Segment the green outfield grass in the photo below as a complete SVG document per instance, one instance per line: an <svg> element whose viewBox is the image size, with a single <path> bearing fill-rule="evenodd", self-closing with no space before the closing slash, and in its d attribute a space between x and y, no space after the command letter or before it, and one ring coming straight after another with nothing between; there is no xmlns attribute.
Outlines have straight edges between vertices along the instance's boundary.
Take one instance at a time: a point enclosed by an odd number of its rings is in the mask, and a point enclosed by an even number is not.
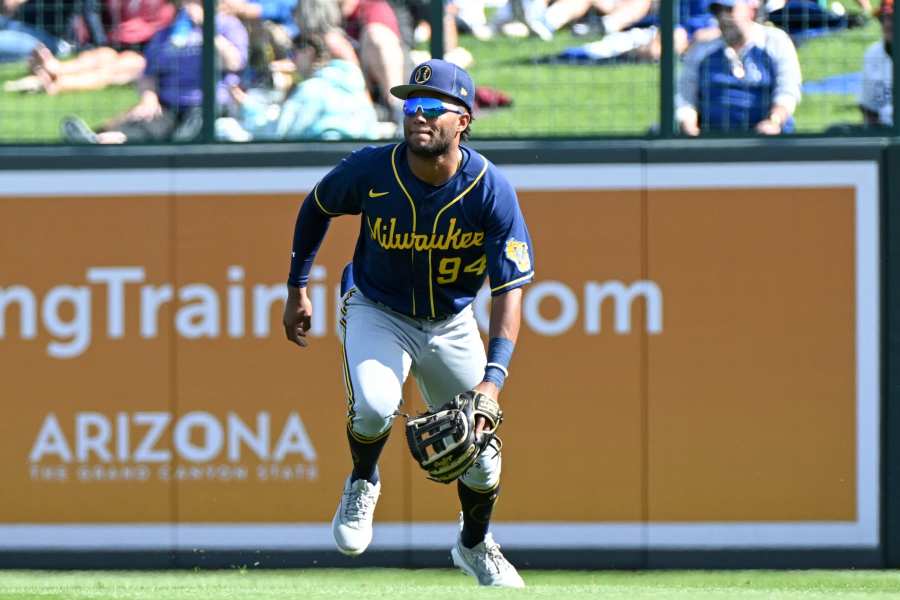
<svg viewBox="0 0 900 600"><path fill-rule="evenodd" d="M820 600L885 600L897 598L900 593L900 573L889 571L653 571L642 572L526 571L522 573L529 587L523 590L478 589L471 578L450 570L350 569L272 571L245 569L211 572L170 571L166 572L50 572L0 571L0 600L50 600L76 599L105 600L202 600L225 599L260 600L301 600L325 598L412 600L455 600L474 598L539 598L569 600L601 599L606 600Z"/></svg>
<svg viewBox="0 0 900 600"><path fill-rule="evenodd" d="M514 106L480 114L473 127L474 137L508 138L514 137L643 136L659 120L659 66L654 64L586 65L541 64L538 58L554 55L567 47L583 44L586 40L562 32L550 43L534 38L524 39L498 38L484 43L463 35L460 43L471 52L475 60L470 70L477 84L498 89L512 97ZM65 115L78 114L95 127L137 101L133 87L119 87L93 92L70 93L51 97L40 94L11 94L0 91L0 143L53 143L59 140L59 122ZM873 19L865 27L818 38L801 45L799 51L804 80L811 81L860 70L865 47L880 37L880 27ZM796 115L798 132L819 133L834 123L859 123L861 119L854 96L846 94L823 94L804 97ZM24 64L0 65L0 83L26 74Z"/></svg>

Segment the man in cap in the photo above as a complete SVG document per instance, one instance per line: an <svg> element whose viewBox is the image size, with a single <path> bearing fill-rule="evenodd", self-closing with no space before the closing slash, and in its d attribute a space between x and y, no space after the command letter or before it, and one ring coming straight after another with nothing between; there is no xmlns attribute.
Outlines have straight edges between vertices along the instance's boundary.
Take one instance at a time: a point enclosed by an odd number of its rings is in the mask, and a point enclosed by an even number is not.
<svg viewBox="0 0 900 600"><path fill-rule="evenodd" d="M346 430L354 469L347 478L332 526L337 549L348 555L360 555L372 541L372 521L381 486L377 463L400 405L403 383L411 372L430 410L435 410L465 391L483 394L496 406L510 363L521 320L522 287L534 278L531 240L513 187L492 163L461 142L469 136L475 89L468 72L451 63L432 59L415 67L407 85L394 86L390 92L404 103L404 142L378 147L366 147L350 154L318 183L302 204L296 223L284 323L287 339L305 348L313 307L306 290L310 270L331 218L347 214L362 215L353 261L343 276L340 329L343 349L343 375L349 408ZM475 462L455 481L461 509L461 529L451 553L454 563L484 586L524 587L524 581L500 551L488 528L500 487L500 441L494 437ZM473 314L472 302L487 277L492 296L487 354ZM489 421L480 415L475 422L476 436L490 428Z"/></svg>
<svg viewBox="0 0 900 600"><path fill-rule="evenodd" d="M801 75L796 50L788 35L782 30L760 24L758 0L712 0L710 10L718 22L722 37L695 45L685 56L682 72L678 82L676 101L676 118L683 134L694 137L702 132L756 132L767 136L793 131L793 113L800 99Z"/></svg>

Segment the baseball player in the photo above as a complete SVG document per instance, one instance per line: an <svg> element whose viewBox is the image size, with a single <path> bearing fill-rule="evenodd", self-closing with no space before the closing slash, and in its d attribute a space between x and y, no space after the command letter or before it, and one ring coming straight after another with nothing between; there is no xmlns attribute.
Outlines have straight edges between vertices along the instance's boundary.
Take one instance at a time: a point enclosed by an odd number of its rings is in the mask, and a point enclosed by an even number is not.
<svg viewBox="0 0 900 600"><path fill-rule="evenodd" d="M533 279L532 244L513 188L496 167L475 151L459 142L468 138L475 88L467 71L443 60L430 60L415 67L408 84L392 87L391 94L404 101L404 142L378 147L365 147L348 155L316 185L302 204L296 223L284 323L287 339L305 348L313 309L306 288L312 263L332 217L348 214L360 215L360 232L350 270L345 270L340 326L343 356L343 375L349 405L347 434L354 469L347 479L332 525L337 548L346 555L360 555L371 542L373 514L381 489L377 462L402 399L402 383L413 373L428 407L433 410L463 391L474 390L497 400L504 383L520 326L522 287ZM492 443L456 482L462 510L460 535L450 553L455 564L485 586L524 587L523 579L501 553L487 528L500 488L501 457L499 443ZM487 276L492 298L487 355L479 334L471 303ZM488 425L480 416L474 424L478 434Z"/></svg>

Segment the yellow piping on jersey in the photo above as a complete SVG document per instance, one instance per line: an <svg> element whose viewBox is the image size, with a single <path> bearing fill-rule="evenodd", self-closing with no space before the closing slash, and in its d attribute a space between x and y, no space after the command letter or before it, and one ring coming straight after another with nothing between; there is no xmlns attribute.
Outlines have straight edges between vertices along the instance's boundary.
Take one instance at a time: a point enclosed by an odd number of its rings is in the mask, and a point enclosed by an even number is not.
<svg viewBox="0 0 900 600"><path fill-rule="evenodd" d="M354 431L348 422L348 431L355 441L365 444L371 444L376 442L384 438L390 434L391 428L389 427L386 431L371 438L366 437L359 434Z"/></svg>
<svg viewBox="0 0 900 600"><path fill-rule="evenodd" d="M314 200L322 212L329 216L340 216L346 213L336 213L328 211L322 204L319 199L317 194L318 182L313 191Z"/></svg>
<svg viewBox="0 0 900 600"><path fill-rule="evenodd" d="M341 352L343 367L344 382L347 395L348 410L347 421L348 429L352 424L353 418L355 415L353 392L351 383L347 356L346 351L346 321L342 318L340 322L343 334L340 340Z"/></svg>
<svg viewBox="0 0 900 600"><path fill-rule="evenodd" d="M394 176L397 182L410 204L412 212L412 232L415 233L416 229L417 217L414 202L411 196L399 176L395 160L396 152L401 144L396 144L391 152L391 164ZM412 308L412 316L416 316L415 293L414 285L411 286ZM414 264L415 250L410 250L411 262L414 269ZM415 279L412 277L411 281Z"/></svg>
<svg viewBox="0 0 900 600"><path fill-rule="evenodd" d="M476 186L484 175L489 163L485 160L481 171L471 184L462 192L442 208L438 212L434 218L432 236L436 235L438 224L442 213L462 198ZM431 312L431 318L436 317L436 312L434 300L432 268L432 250L428 249L429 269L429 292Z"/></svg>
<svg viewBox="0 0 900 600"><path fill-rule="evenodd" d="M516 284L529 279L533 278L534 274L533 272L529 273L529 274L506 283L490 289L492 293L493 292Z"/></svg>
<svg viewBox="0 0 900 600"><path fill-rule="evenodd" d="M347 356L346 347L347 325L346 321L347 309L347 303L356 292L356 288L351 288L347 293L341 303L340 310L343 316L340 320L342 335L339 341L341 346L344 380L347 391L348 401L347 429L351 436L357 441L363 443L373 443L387 436L390 432L390 426L386 431L371 438L361 435L353 431L352 426L353 419L356 415L355 406L355 396L353 392L352 383L349 368L349 361Z"/></svg>
<svg viewBox="0 0 900 600"><path fill-rule="evenodd" d="M339 340L341 348L341 355L343 366L343 372L345 387L347 394L348 409L347 426L352 431L351 425L355 412L354 406L355 402L349 368L349 363L346 351L346 337L347 333L346 320L346 304L355 292L355 288L349 291L341 303L340 310L343 316L340 320L341 330L342 335Z"/></svg>

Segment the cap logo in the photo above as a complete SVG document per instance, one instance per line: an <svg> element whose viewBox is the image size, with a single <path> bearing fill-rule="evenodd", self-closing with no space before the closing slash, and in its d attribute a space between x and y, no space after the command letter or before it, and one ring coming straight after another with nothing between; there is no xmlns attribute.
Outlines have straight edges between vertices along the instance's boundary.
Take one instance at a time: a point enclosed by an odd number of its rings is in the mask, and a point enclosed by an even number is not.
<svg viewBox="0 0 900 600"><path fill-rule="evenodd" d="M466 88L462 87L461 86L459 93L460 95L464 97L468 95Z"/></svg>
<svg viewBox="0 0 900 600"><path fill-rule="evenodd" d="M423 84L430 80L432 75L432 71L431 67L427 65L423 65L416 70L414 74L414 80L416 84Z"/></svg>

